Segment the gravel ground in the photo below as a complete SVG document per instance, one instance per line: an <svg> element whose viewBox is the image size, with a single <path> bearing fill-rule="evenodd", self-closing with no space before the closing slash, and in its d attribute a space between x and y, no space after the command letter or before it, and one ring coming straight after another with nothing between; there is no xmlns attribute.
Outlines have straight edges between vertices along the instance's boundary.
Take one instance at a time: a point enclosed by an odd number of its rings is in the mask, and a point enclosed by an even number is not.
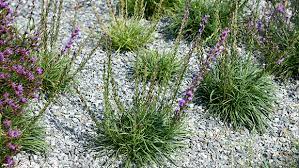
<svg viewBox="0 0 299 168"><path fill-rule="evenodd" d="M175 155L177 167L187 168L210 167L259 167L268 162L275 167L288 167L294 158L298 156L292 149L292 144L295 139L299 139L299 81L290 81L285 84L277 83L277 95L278 99L275 112L270 118L269 124L270 126L266 133L262 135L255 133L251 133L247 130L234 131L219 120L207 116L202 107L195 105L189 112L186 125L190 131L190 137L186 142L189 146ZM17 168L89 168L104 167L102 164L108 159L105 157L99 158L95 158L95 154L86 152L85 148L86 136L92 134L93 123L87 113L83 108L78 95L67 93L59 97L57 101L47 111L43 121L46 128L46 140L49 144L49 149L46 154L34 155L23 153L19 154L15 159L18 161ZM102 80L103 64L105 57L105 52L98 50L82 72L78 78L78 86L88 102L88 104L96 113L101 114L103 107L102 99L103 85ZM128 70L134 57L133 53L125 53L125 54L113 56L113 66L116 80L121 90L123 100L129 100L132 89L132 83L128 78ZM95 20L90 2L83 1L80 3L80 10L78 14L78 22L83 30L81 37L85 37L87 29L94 27ZM69 25L74 12L73 8L74 0L65 0L65 10L63 16L63 25L61 37L63 45L70 33L71 28ZM156 40L147 47L162 50L171 48L172 42L163 40L161 33L155 33ZM195 58L192 58L191 65L191 69L187 76L190 77L197 67ZM90 41L82 54L82 58L92 49L95 44ZM189 50L186 44L181 44L180 49L180 54ZM101 4L100 13L107 13L105 6ZM41 99L37 104L36 108L40 107L45 103ZM24 8L22 13L26 19L26 8ZM108 16L103 15L104 19ZM116 167L113 165L107 167Z"/></svg>

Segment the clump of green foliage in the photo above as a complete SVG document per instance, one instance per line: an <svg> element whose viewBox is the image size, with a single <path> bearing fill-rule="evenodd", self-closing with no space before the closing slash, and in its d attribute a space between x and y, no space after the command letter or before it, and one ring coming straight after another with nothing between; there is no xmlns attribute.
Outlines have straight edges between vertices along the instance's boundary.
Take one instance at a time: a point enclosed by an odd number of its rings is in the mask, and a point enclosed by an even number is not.
<svg viewBox="0 0 299 168"><path fill-rule="evenodd" d="M156 75L151 75L150 80L147 75L140 76L136 76L132 99L121 100L118 93L117 85L114 78L112 62L112 49L108 48L103 77L104 85L103 97L104 104L103 119L99 120L93 110L89 110L89 113L96 125L95 129L96 135L92 137L90 149L102 155L109 156L108 164L112 162L116 159L120 161L120 166L128 168L135 167L148 167L152 166L163 167L168 160L172 161L171 155L179 148L183 146L183 141L186 137L186 133L184 125L184 116L182 110L187 104L181 105L179 110L173 109L178 106L176 99L192 54L195 47L190 47L190 52L183 58L181 64L184 68L180 69L178 75L179 76L175 82L171 82L169 77L163 79L163 82L159 82ZM146 55L153 56L155 60L160 58L156 51L149 51ZM171 56L176 55L178 46L181 39L178 38ZM111 46L113 41L107 40L107 46ZM156 64L155 67L160 66Z"/></svg>
<svg viewBox="0 0 299 168"><path fill-rule="evenodd" d="M65 91L68 87L67 87L71 81L61 81L64 80L71 79L69 78L62 77L64 69L71 64L71 59L67 57L59 57L58 58L59 54L51 52L46 52L48 53L41 53L39 54L40 58L39 63L40 61L40 66L43 68L44 72L42 76L43 82L42 81L42 86L43 92L47 94L51 94L54 90L61 92Z"/></svg>
<svg viewBox="0 0 299 168"><path fill-rule="evenodd" d="M135 79L136 85L132 103L130 101L128 105L120 100L116 89L116 85L112 75L112 71L111 62L108 62L108 65L104 75L105 86L104 95L104 120L99 120L94 117L94 120L97 125L96 130L96 136L92 141L91 150L99 153L105 155L121 160L121 166L128 168L133 167L145 167L151 165L155 165L160 166L165 164L167 160L171 160L171 156L178 148L183 147L182 140L185 138L186 134L183 124L183 118L177 121L174 117L174 112L171 100L165 101L168 98L165 93L169 88L168 83L170 82L164 79L164 83L160 85L157 80L157 76L151 76L151 83L147 85L147 76L140 77L140 76ZM113 96L112 102L109 95ZM112 86L112 92L108 89ZM108 61L111 60L111 56L109 56ZM112 105L116 103L116 107Z"/></svg>
<svg viewBox="0 0 299 168"><path fill-rule="evenodd" d="M44 127L40 125L42 124L37 122L33 124L29 124L28 121L33 121L35 117L32 117L32 113L30 112L31 113L26 113L26 115L24 115L17 117L12 118L11 122L15 124L13 128L17 129L22 130L22 136L19 138L14 140L12 145L16 146L16 148L15 155L19 150L24 151L30 153L43 153L47 150L48 146L48 145L45 141L45 132ZM2 162L4 162L6 166L10 164L6 161L8 161L13 158L7 154L12 153L6 148L1 148L0 150L0 154L1 162ZM1 147L6 145L6 144L10 142L4 137L8 136L1 130L2 125L1 123L0 130L0 143ZM0 167L5 166L0 163ZM15 163L13 159L11 163ZM1 120L1 116L0 114L0 118Z"/></svg>
<svg viewBox="0 0 299 168"><path fill-rule="evenodd" d="M182 141L185 137L186 134L180 124L175 122L171 116L173 112L172 106L164 105L158 106L158 103L155 99L154 101L140 97L139 100L135 101L132 106L123 111L118 111L117 113L112 109L105 109L105 119L97 129L97 136L94 142L94 150L98 152L107 154L110 156L119 157L123 162L123 166L128 168L133 166L141 167L154 164L161 165L166 162L166 158L170 157L176 149L183 146Z"/></svg>
<svg viewBox="0 0 299 168"><path fill-rule="evenodd" d="M262 15L262 18L258 19L255 19L254 24L253 24L255 28L250 30L253 35L254 47L261 52L263 62L266 66L266 70L272 73L277 77L283 79L287 79L291 77L299 77L299 11L298 2L294 1L290 1L290 3L285 3L276 1L272 1L268 3L268 8L271 12L270 17L263 13L256 12L255 16L256 15ZM292 11L292 15L286 11L288 10Z"/></svg>
<svg viewBox="0 0 299 168"><path fill-rule="evenodd" d="M137 54L135 64L133 68L134 76L136 78L144 77L149 81L154 78L160 82L167 81L168 81L174 77L179 72L180 68L180 63L177 57L172 52L162 53L157 52L159 51L150 50L148 51L142 51Z"/></svg>
<svg viewBox="0 0 299 168"><path fill-rule="evenodd" d="M112 22L108 28L107 29L107 33L112 41L112 45L113 49L123 51L134 51L143 47L147 44L152 41L153 37L153 32L154 30L153 25L148 25L144 24L141 20L135 18L127 19L123 19L119 18Z"/></svg>
<svg viewBox="0 0 299 168"><path fill-rule="evenodd" d="M145 19L146 18L150 18L156 15L160 5L164 13L173 9L177 2L178 4L179 0L126 0L127 6L127 11L129 16L133 16L136 11L143 11Z"/></svg>
<svg viewBox="0 0 299 168"><path fill-rule="evenodd" d="M111 0L107 0L108 7L110 12L110 22L107 27L99 13L94 9L98 24L104 33L100 36L104 45L107 39L111 41L113 49L119 51L135 51L141 48L145 47L146 44L150 43L153 39L153 34L156 29L157 24L159 19L155 19L154 22L149 22L145 20L143 15L145 11L137 11L137 6L133 16L131 18L127 12L127 8L128 4L124 1L120 1L120 6L116 13L113 6ZM120 13L117 15L117 12ZM105 46L108 47L110 46Z"/></svg>
<svg viewBox="0 0 299 168"><path fill-rule="evenodd" d="M203 102L206 106L209 113L232 125L235 129L243 126L251 130L264 131L267 125L266 120L272 110L274 97L273 95L274 91L274 86L271 79L269 77L265 72L257 67L250 58L240 56L235 52L229 54L228 52L225 57L219 60L218 62L211 70L204 79L200 86L198 87L196 95L198 99L197 102Z"/></svg>
<svg viewBox="0 0 299 168"><path fill-rule="evenodd" d="M72 24L73 28L67 41L66 44L60 45L58 37L61 33L61 17L63 9L63 0L44 2L43 3L41 11L41 20L38 27L42 32L40 36L41 40L41 48L35 53L39 58L39 65L43 68L42 81L42 91L52 100L55 96L59 94L70 90L71 83L75 81L76 76L83 68L87 62L91 57L95 51L96 48L100 45L96 43L96 47L82 59L78 66L74 62L79 55L82 51L87 40L82 40L82 42L78 44L78 49L74 49L74 46L79 37L80 31L81 31L79 27L76 27L76 15L78 11L76 9Z"/></svg>
<svg viewBox="0 0 299 168"><path fill-rule="evenodd" d="M206 27L205 31L203 33L203 38L209 37L213 35L213 37L217 37L220 32L219 31L228 26L230 22L230 19L235 7L233 3L229 0L195 0L191 2L189 18L185 29L184 34L187 39L192 39L197 32L198 32L199 26L201 20L204 15L210 15L210 21ZM185 0L179 0L175 5L175 6L170 17L172 22L165 28L166 33L170 35L177 35L184 16L184 10ZM239 5L239 8L243 8L246 2Z"/></svg>

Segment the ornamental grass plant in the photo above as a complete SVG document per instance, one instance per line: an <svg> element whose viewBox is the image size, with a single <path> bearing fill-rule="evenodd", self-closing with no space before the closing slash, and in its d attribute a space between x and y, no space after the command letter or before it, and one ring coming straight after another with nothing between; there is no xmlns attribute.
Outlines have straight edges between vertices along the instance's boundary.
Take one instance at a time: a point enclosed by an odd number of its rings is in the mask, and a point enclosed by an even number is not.
<svg viewBox="0 0 299 168"><path fill-rule="evenodd" d="M247 3L247 0L239 0L235 2L228 0L195 0L191 2L190 13L188 21L186 25L186 29L182 32L187 39L192 39L198 31L198 26L201 20L204 15L210 15L210 21L207 26L203 34L203 38L213 39L217 40L217 36L220 34L222 29L228 26L233 13L235 8L235 3L238 2L239 6L238 5L239 11L238 16L241 16L245 7ZM182 22L182 19L184 14L184 10L185 0L179 0L175 5L175 6L171 13L170 18L170 23L165 29L166 34L172 36L176 37L179 31L180 26Z"/></svg>
<svg viewBox="0 0 299 168"><path fill-rule="evenodd" d="M226 58L220 59L207 75L197 90L197 102L201 101L205 104L209 114L210 114L229 124L234 128L246 127L250 130L256 130L260 132L264 131L267 125L268 118L272 111L274 101L273 88L275 88L269 75L255 65L250 57L246 56L243 57L238 55L233 55L227 54Z"/></svg>
<svg viewBox="0 0 299 168"><path fill-rule="evenodd" d="M118 94L117 84L114 79L113 66L112 48L108 49L103 78L104 82L104 90L103 94L104 100L104 109L102 119L98 119L95 113L89 109L89 112L95 124L95 134L90 142L90 149L100 155L109 157L107 163L111 164L116 163L120 164L115 166L129 167L142 167L155 166L159 167L163 166L169 161L175 164L171 155L184 145L183 141L187 135L186 129L184 125L185 121L185 112L188 108L188 104L192 101L194 91L197 85L208 70L209 66L214 63L214 58L218 58L216 54L212 54L206 58L202 57L202 61L204 65L190 84L190 86L183 94L183 98L177 101L182 83L189 64L190 59L196 48L200 46L201 42L200 38L207 22L209 16L204 16L199 26L199 31L196 37L191 43L188 53L183 57L181 63L182 67L178 72L175 82L170 82L170 78L165 78L168 80L161 83L157 82L157 71L154 71L149 80L146 74L143 77L139 76L135 79L135 86L133 90L133 96L132 100L121 100ZM221 34L220 42L216 46L212 53L217 53L228 36L229 30L225 29ZM186 1L185 20L181 26L181 34L188 19L188 12L191 1ZM173 54L176 55L179 43L182 39L183 35L179 35L173 48ZM107 45L111 47L113 42L107 40ZM143 70L147 72L146 65ZM80 100L84 101L82 95ZM156 64L156 69L159 64ZM76 91L80 94L79 90Z"/></svg>
<svg viewBox="0 0 299 168"><path fill-rule="evenodd" d="M118 18L110 24L110 26L106 29L110 30L107 32L112 42L112 46L114 50L127 51L135 51L141 48L142 48L153 40L153 30L155 29L153 25L146 25L146 23L139 19L133 18L128 19L124 19Z"/></svg>
<svg viewBox="0 0 299 168"><path fill-rule="evenodd" d="M291 77L299 77L299 12L298 1L294 0L292 1L272 1L267 3L266 12L254 11L251 17L253 19L249 21L251 25L249 30L246 31L252 36L254 47L255 49L261 52L262 58L261 56L262 64L264 64L267 71L273 74L280 79L287 79Z"/></svg>
<svg viewBox="0 0 299 168"><path fill-rule="evenodd" d="M41 49L35 53L39 58L39 65L43 68L42 83L42 91L50 98L55 97L57 94L65 92L70 90L71 85L78 74L84 67L87 61L91 59L95 51L99 46L97 43L94 48L88 53L84 53L86 56L82 58L82 60L77 66L74 62L80 55L85 45L88 38L79 41L80 29L76 22L76 16L78 11L77 4L74 5L75 10L75 14L72 21L72 30L68 39L66 43L62 45L58 37L61 33L61 28L63 7L64 1L62 0L58 0L56 1L42 1L41 16L40 15L41 20L38 26L35 27L42 31L40 35L41 39ZM77 41L78 45L74 48Z"/></svg>
<svg viewBox="0 0 299 168"><path fill-rule="evenodd" d="M112 4L111 0L107 0L107 5L109 9L110 15L109 23L105 23L102 18L94 7L94 12L97 19L97 22L100 28L102 33L100 36L103 45L107 40L111 40L112 48L116 51L118 50L123 52L128 51L136 51L144 47L153 40L153 34L156 28L161 7L161 3L157 9L157 13L155 14L153 22L149 22L144 19L144 11L137 10L137 5L133 16L129 17L126 9L128 4L124 3L120 3L120 7L116 13L115 8ZM116 14L119 13L119 15ZM105 46L108 47L110 46Z"/></svg>
<svg viewBox="0 0 299 168"><path fill-rule="evenodd" d="M179 59L175 56L173 52L167 52L159 53L158 51L152 50L144 50L137 53L136 60L133 69L133 74L134 78L140 78L144 77L149 81L153 78L155 78L158 82L162 82L172 80L176 77L180 69L180 64Z"/></svg>
<svg viewBox="0 0 299 168"><path fill-rule="evenodd" d="M218 55L219 59L214 59L215 63L214 66L210 66L206 76L202 78L202 83L197 87L196 94L196 103L203 103L206 107L208 113L227 123L234 128L242 128L242 127L262 133L267 127L267 123L269 116L273 111L275 96L275 86L269 74L264 70L258 67L254 61L253 54L242 52L238 49L238 39L240 31L238 13L238 8L236 8L232 16L231 24L231 28L230 28L232 36L228 39L228 43L221 42L223 38L221 37L216 46L210 49L208 55L214 55Z"/></svg>
<svg viewBox="0 0 299 168"><path fill-rule="evenodd" d="M161 2L161 7L162 13L168 13L168 11L172 10L179 1L180 0L140 0L142 1L136 0L119 0L125 2L122 2L127 4L126 10L128 14L128 16L134 16L134 13L136 13L136 11L143 11L144 15L145 18L150 19L158 12L159 5Z"/></svg>

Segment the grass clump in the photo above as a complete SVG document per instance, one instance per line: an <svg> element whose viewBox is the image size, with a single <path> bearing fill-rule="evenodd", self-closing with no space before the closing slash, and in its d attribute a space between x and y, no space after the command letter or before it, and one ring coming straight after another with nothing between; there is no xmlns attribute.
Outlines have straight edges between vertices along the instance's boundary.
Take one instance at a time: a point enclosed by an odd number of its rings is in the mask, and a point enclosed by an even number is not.
<svg viewBox="0 0 299 168"><path fill-rule="evenodd" d="M101 155L107 155L111 158L121 160L120 166L128 168L133 167L146 167L150 165L163 166L168 159L172 161L171 156L178 148L183 147L182 140L185 138L186 134L183 124L183 117L179 120L174 119L174 112L171 100L164 101L170 97L165 96L165 88L169 89L165 82L161 85L159 85L155 77L150 78L151 83L147 84L147 76L139 77L135 78L136 85L132 101L125 103L120 100L116 89L116 85L113 78L111 70L111 62L109 62L104 77L105 82L104 95L104 116L103 120L99 120L94 117L94 120L97 125L96 130L96 137L92 139L91 150L97 152ZM109 95L113 95L111 100ZM109 88L113 89L111 92Z"/></svg>
<svg viewBox="0 0 299 168"><path fill-rule="evenodd" d="M94 150L101 153L105 151L104 153L110 156L119 157L123 161L122 165L127 168L134 166L139 167L143 167L154 164L157 165L162 165L171 154L184 144L180 141L185 137L185 133L180 124L174 122L171 116L173 109L168 106L158 106L157 102L145 102L148 100L144 99L137 102L126 110L118 112L116 115L114 111L105 111L106 117L103 123L97 128L97 137L94 142L95 147Z"/></svg>
<svg viewBox="0 0 299 168"><path fill-rule="evenodd" d="M243 126L251 130L264 131L266 127L266 120L272 110L273 98L273 83L267 74L256 66L250 58L232 57L231 59L227 58L222 58L211 70L204 79L202 83L198 88L196 93L198 102L201 101L206 105L209 113L232 125L235 129Z"/></svg>
<svg viewBox="0 0 299 168"><path fill-rule="evenodd" d="M40 48L35 54L39 57L38 64L43 68L42 83L42 90L46 95L49 99L50 102L59 94L70 90L70 85L74 82L76 77L81 71L84 67L88 60L90 60L92 56L99 44L94 45L97 46L90 51L91 52L85 54L80 63L76 65L74 62L79 56L82 52L89 36L81 41L79 41L81 31L76 22L77 13L79 9L75 7L75 14L72 21L72 29L69 36L64 44L61 45L61 41L58 37L61 33L61 17L63 9L63 0L56 1L42 2L42 6L40 20L39 24L36 28L41 29L40 40Z"/></svg>
<svg viewBox="0 0 299 168"><path fill-rule="evenodd" d="M119 4L119 8L117 11L119 14L116 13L111 1L107 0L107 4L109 9L110 17L110 23L105 23L102 17L98 13L96 8L94 8L94 12L97 19L97 22L100 28L103 32L103 35L100 36L104 45L107 40L111 41L112 49L123 52L126 51L135 51L142 48L153 40L153 34L159 21L156 17L153 22L149 22L144 19L144 11L137 10L137 7L134 7L134 14L131 18L127 12L127 8L129 4L122 0L121 0ZM161 8L159 6L158 10L159 12ZM111 46L105 46L109 48Z"/></svg>
<svg viewBox="0 0 299 168"><path fill-rule="evenodd" d="M172 161L171 155L179 148L184 146L183 141L186 137L186 133L184 125L184 116L183 109L187 108L187 103L178 107L177 100L177 95L190 60L190 58L197 43L196 43L182 60L183 69L179 70L178 79L174 82L170 82L170 78L163 78L164 82L159 82L156 75L152 75L150 80L147 75L140 76L136 76L135 80L135 86L132 91L133 96L124 100L120 99L119 92L113 76L112 57L111 49L108 49L108 58L106 59L103 78L104 82L104 90L103 95L104 104L103 119L99 120L93 112L89 110L91 116L96 125L95 130L96 134L92 139L90 148L101 155L109 157L108 163L118 160L119 165L114 165L127 168L136 167L163 167L169 160ZM146 55L157 57L155 60L160 57L156 51L149 51ZM106 45L111 46L111 41L108 40ZM176 50L178 45L181 39L177 39ZM160 64L152 66L157 67ZM176 51L170 53L178 53Z"/></svg>
<svg viewBox="0 0 299 168"><path fill-rule="evenodd" d="M62 92L66 91L71 81L67 81L67 80L71 78L67 77L63 77L63 72L67 66L68 67L71 63L71 59L67 57L59 57L59 54L51 52L47 52L45 53L41 53L39 54L40 58L39 63L42 68L43 68L44 72L42 76L42 81L43 79L42 86L43 92L47 94L51 95L53 91L57 90L58 92ZM62 81L63 80L64 80L66 81Z"/></svg>
<svg viewBox="0 0 299 168"><path fill-rule="evenodd" d="M177 4L179 0L141 0L143 1L137 0L126 0L127 6L127 11L129 16L133 16L136 11L143 11L145 19L146 18L150 18L157 14L160 4L163 12L164 10L164 14L167 11L172 9Z"/></svg>
<svg viewBox="0 0 299 168"><path fill-rule="evenodd" d="M299 77L299 11L298 2L294 1L290 1L290 3L286 3L275 1L268 3L268 10L272 11L270 17L263 13L259 13L256 15L262 15L262 18L256 19L254 24L255 29L249 31L253 31L254 46L262 53L262 61L266 66L266 70L274 74L278 78L283 79L287 79L291 77ZM288 13L287 10L292 11L292 14Z"/></svg>
<svg viewBox="0 0 299 168"><path fill-rule="evenodd" d="M200 22L204 15L210 15L209 23L206 25L206 29L203 33L203 38L210 37L212 34L215 38L219 34L221 29L227 27L229 24L231 15L234 10L234 6L232 2L228 0L221 1L217 0L195 0L191 2L189 18L187 23L186 28L183 33L187 39L192 39L198 31ZM184 16L184 10L185 0L179 0L176 4L170 17L172 22L166 27L165 31L170 35L177 35ZM241 8L244 5L240 5Z"/></svg>
<svg viewBox="0 0 299 168"><path fill-rule="evenodd" d="M167 81L171 80L179 72L180 68L180 63L178 59L172 52L164 53L160 53L156 51L151 50L149 51L144 51L137 54L136 62L133 68L133 71L135 78L140 78L144 77L149 81L154 78L160 82Z"/></svg>
<svg viewBox="0 0 299 168"><path fill-rule="evenodd" d="M108 30L107 33L112 42L112 48L116 50L125 51L134 51L143 47L147 44L152 41L153 35L153 31L154 29L152 25L147 25L140 20L135 18L127 19L123 19L119 18L111 23L107 30Z"/></svg>

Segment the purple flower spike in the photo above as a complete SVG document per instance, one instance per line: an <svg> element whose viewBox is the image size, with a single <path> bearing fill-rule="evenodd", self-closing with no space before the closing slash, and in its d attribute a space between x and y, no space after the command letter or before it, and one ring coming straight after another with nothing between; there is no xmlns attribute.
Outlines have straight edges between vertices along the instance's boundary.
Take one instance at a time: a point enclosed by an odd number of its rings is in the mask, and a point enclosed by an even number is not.
<svg viewBox="0 0 299 168"><path fill-rule="evenodd" d="M15 163L12 157L10 156L6 156L4 160L4 165L5 163L6 167L10 167L9 168L13 167Z"/></svg>
<svg viewBox="0 0 299 168"><path fill-rule="evenodd" d="M79 35L80 30L77 26L77 28L75 28L73 32L72 31L71 36L66 45L62 51L63 54L65 54L72 46L75 40Z"/></svg>
<svg viewBox="0 0 299 168"><path fill-rule="evenodd" d="M5 92L3 95L4 98L7 99L8 99L10 95L8 94L10 93Z"/></svg>
<svg viewBox="0 0 299 168"><path fill-rule="evenodd" d="M20 102L24 104L28 102L28 99L26 98L22 98L21 97Z"/></svg>
<svg viewBox="0 0 299 168"><path fill-rule="evenodd" d="M42 75L43 73L43 69L40 67L39 66L36 70L36 71L38 75Z"/></svg>
<svg viewBox="0 0 299 168"><path fill-rule="evenodd" d="M263 24L261 20L258 20L257 23L257 28L259 32L263 32L262 31Z"/></svg>
<svg viewBox="0 0 299 168"><path fill-rule="evenodd" d="M217 43L216 46L211 49L207 57L204 61L202 66L200 67L201 69L198 74L194 77L193 78L190 86L185 93L184 98L179 100L179 106L176 110L175 113L175 117L178 121L180 118L180 114L188 104L188 103L192 102L193 96L194 91L197 86L203 79L203 78L207 72L208 72L212 65L217 59L218 56L225 50L224 45L225 42L228 37L230 30L227 28L221 33L220 38Z"/></svg>
<svg viewBox="0 0 299 168"><path fill-rule="evenodd" d="M12 123L12 121L7 119L6 118L3 122L4 127L7 129L11 127Z"/></svg>
<svg viewBox="0 0 299 168"><path fill-rule="evenodd" d="M30 60L32 63L36 63L38 59L36 58L38 57L31 57Z"/></svg>
<svg viewBox="0 0 299 168"><path fill-rule="evenodd" d="M19 49L18 50L17 52L19 52L17 53L25 57L29 56L30 55L30 51L27 50L23 48Z"/></svg>
<svg viewBox="0 0 299 168"><path fill-rule="evenodd" d="M16 152L18 150L19 146L15 144L13 144L10 142L6 145L7 147L7 148L14 152Z"/></svg>
<svg viewBox="0 0 299 168"><path fill-rule="evenodd" d="M7 8L8 7L8 3L4 2L6 1L0 0L0 8Z"/></svg>
<svg viewBox="0 0 299 168"><path fill-rule="evenodd" d="M179 107L184 107L186 103L186 100L184 99L180 99L178 103L179 105Z"/></svg>
<svg viewBox="0 0 299 168"><path fill-rule="evenodd" d="M4 59L4 55L1 51L0 54L0 62L3 62L5 58Z"/></svg>
<svg viewBox="0 0 299 168"><path fill-rule="evenodd" d="M0 79L5 79L9 77L9 75L4 73L1 73L0 71Z"/></svg>
<svg viewBox="0 0 299 168"><path fill-rule="evenodd" d="M80 30L79 27L76 27L74 31L72 32L71 37L74 38L79 35Z"/></svg>
<svg viewBox="0 0 299 168"><path fill-rule="evenodd" d="M8 49L4 50L3 54L5 54L3 55L7 57L12 55L13 54L13 50L10 48L6 48Z"/></svg>
<svg viewBox="0 0 299 168"><path fill-rule="evenodd" d="M285 7L283 3L279 3L276 9L277 9L278 12L283 14L284 12L285 14Z"/></svg>
<svg viewBox="0 0 299 168"><path fill-rule="evenodd" d="M200 35L201 36L204 30L209 18L209 15L204 15L202 19L200 24L199 31L198 31Z"/></svg>
<svg viewBox="0 0 299 168"><path fill-rule="evenodd" d="M186 94L186 96L191 97L193 96L193 92L190 90L188 90Z"/></svg>
<svg viewBox="0 0 299 168"><path fill-rule="evenodd" d="M15 138L15 139L20 137L22 134L22 132L20 130L16 129L14 130L10 130L7 132L7 136L11 138Z"/></svg>

